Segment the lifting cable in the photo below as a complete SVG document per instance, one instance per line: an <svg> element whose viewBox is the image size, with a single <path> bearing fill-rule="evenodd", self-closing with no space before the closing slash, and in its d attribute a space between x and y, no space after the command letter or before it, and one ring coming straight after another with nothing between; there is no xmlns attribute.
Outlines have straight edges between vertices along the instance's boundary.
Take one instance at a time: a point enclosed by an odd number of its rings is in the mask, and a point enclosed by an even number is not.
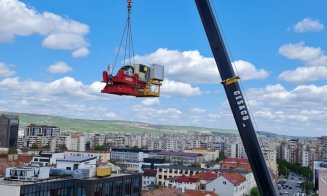
<svg viewBox="0 0 327 196"><path fill-rule="evenodd" d="M125 42L124 48L123 61L123 65L126 65L126 63L134 67L135 62L134 57L135 56L134 49L132 33L131 20L131 16L132 0L127 0L127 4L128 14L127 19L122 36L117 53L115 59L112 69L112 71L113 71L117 63L118 58L120 54L120 52L122 48L122 43Z"/></svg>

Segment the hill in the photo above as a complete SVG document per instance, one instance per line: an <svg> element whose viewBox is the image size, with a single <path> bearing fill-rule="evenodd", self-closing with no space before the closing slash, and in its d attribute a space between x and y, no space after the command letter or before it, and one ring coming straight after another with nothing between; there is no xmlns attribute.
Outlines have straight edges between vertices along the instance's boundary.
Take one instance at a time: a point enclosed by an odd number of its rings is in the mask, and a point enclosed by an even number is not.
<svg viewBox="0 0 327 196"><path fill-rule="evenodd" d="M20 124L20 130L32 123L36 124L40 124L51 125L60 127L64 131L77 131L82 132L109 133L111 132L136 134L143 133L151 134L162 133L180 133L199 132L204 133L227 134L238 134L237 130L221 129L208 128L189 126L183 126L161 125L154 125L146 123L138 122L127 121L111 120L98 120L76 119L57 116L41 115L37 114L17 113L12 114L19 114ZM1 114L6 112L0 112Z"/></svg>

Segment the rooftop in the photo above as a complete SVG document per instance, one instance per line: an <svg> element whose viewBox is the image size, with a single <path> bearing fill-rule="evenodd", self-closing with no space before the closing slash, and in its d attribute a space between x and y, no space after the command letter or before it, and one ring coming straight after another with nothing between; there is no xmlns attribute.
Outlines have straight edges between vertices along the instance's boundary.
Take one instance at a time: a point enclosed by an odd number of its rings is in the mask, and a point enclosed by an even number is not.
<svg viewBox="0 0 327 196"><path fill-rule="evenodd" d="M178 182L183 182L192 183L197 182L197 179L194 179L184 175L183 175L181 176L180 176L168 178L166 180Z"/></svg>
<svg viewBox="0 0 327 196"><path fill-rule="evenodd" d="M174 156L184 156L191 157L195 157L204 156L201 154L193 153L179 152L163 151L161 152L159 152L158 155Z"/></svg>
<svg viewBox="0 0 327 196"><path fill-rule="evenodd" d="M237 186L246 180L246 178L242 175L238 173L226 173L221 175L225 178L235 186Z"/></svg>
<svg viewBox="0 0 327 196"><path fill-rule="evenodd" d="M248 159L242 158L227 158L222 161L225 163L238 163L245 164L249 164L249 163Z"/></svg>
<svg viewBox="0 0 327 196"><path fill-rule="evenodd" d="M57 159L57 163L59 161L60 163L60 161L75 162L83 162L91 160L96 159L96 157L91 157L75 156L66 156L65 158L61 159Z"/></svg>
<svg viewBox="0 0 327 196"><path fill-rule="evenodd" d="M196 174L191 177L191 178L199 180L211 180L209 181L216 179L218 176L218 174L214 173L206 172L203 172Z"/></svg>
<svg viewBox="0 0 327 196"><path fill-rule="evenodd" d="M209 191L198 190L194 190L186 189L184 193L188 196L218 196L215 192Z"/></svg>
<svg viewBox="0 0 327 196"><path fill-rule="evenodd" d="M155 177L157 173L157 170L151 169L144 169L143 177L144 176L151 176Z"/></svg>

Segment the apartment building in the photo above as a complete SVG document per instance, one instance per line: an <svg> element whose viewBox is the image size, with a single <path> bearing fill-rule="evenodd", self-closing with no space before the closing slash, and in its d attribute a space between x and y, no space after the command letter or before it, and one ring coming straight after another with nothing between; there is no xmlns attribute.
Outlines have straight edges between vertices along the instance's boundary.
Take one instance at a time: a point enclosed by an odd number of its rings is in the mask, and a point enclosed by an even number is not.
<svg viewBox="0 0 327 196"><path fill-rule="evenodd" d="M198 165L202 162L204 161L204 156L201 154L194 153L178 152L172 152L162 151L158 153L157 152L157 156L166 160L166 161L176 165L183 165L187 166Z"/></svg>

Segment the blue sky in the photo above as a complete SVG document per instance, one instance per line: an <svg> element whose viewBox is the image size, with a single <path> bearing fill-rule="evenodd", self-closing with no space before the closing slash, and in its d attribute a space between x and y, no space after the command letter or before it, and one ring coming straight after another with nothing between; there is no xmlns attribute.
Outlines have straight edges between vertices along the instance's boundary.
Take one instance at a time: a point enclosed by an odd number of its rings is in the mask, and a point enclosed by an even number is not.
<svg viewBox="0 0 327 196"><path fill-rule="evenodd" d="M135 58L138 63L157 63L165 66L165 79L162 89L162 96L158 99L122 97L98 93L103 85L100 81L102 71L114 60L127 16L126 1L108 1L72 0L68 1L0 0L0 77L0 111L37 113L64 116L73 118L140 121L155 124L189 125L218 128L236 128L231 114L209 46L194 3L186 0L172 1L157 0L153 1L138 0L133 2L132 18ZM327 89L326 80L327 76L326 31L327 19L323 9L327 7L327 3L321 0L312 2L303 1L273 1L269 2L257 1L212 1L234 64L239 73L255 120L259 130L290 135L318 136L325 135L327 112Z"/></svg>

